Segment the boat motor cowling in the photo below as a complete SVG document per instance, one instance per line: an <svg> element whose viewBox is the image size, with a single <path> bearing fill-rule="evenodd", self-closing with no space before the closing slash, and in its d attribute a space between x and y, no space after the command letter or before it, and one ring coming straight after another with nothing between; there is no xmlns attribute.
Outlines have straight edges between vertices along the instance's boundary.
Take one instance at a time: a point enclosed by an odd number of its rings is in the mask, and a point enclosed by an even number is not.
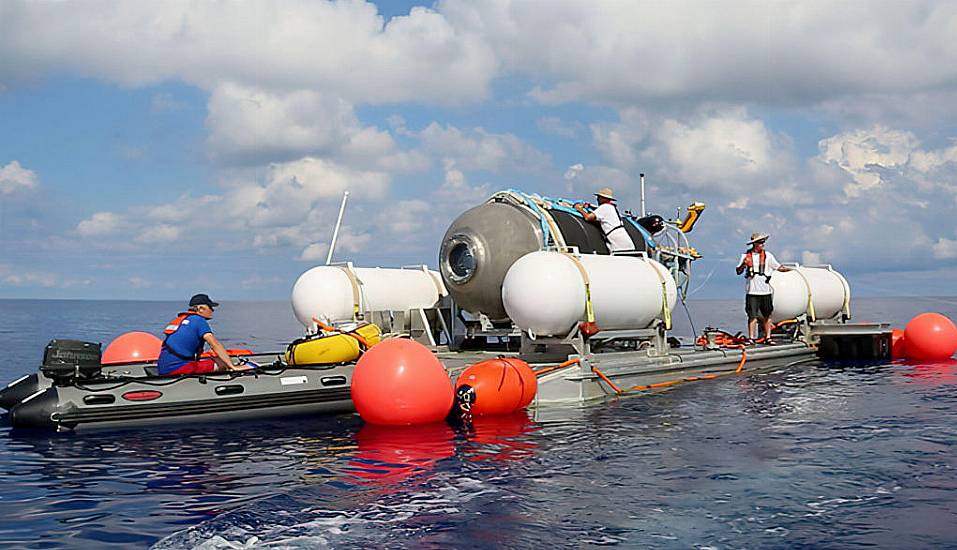
<svg viewBox="0 0 957 550"><path fill-rule="evenodd" d="M46 346L40 371L45 376L53 380L58 384L65 384L75 379L89 379L99 374L101 368L102 348L101 343L86 342L75 340L60 340L54 339Z"/></svg>

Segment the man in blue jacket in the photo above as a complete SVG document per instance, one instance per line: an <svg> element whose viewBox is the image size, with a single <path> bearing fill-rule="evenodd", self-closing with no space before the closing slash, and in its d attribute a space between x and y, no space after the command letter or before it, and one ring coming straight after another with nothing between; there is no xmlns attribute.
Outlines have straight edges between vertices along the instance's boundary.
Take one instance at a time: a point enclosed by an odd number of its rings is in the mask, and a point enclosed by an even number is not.
<svg viewBox="0 0 957 550"><path fill-rule="evenodd" d="M226 349L213 334L207 321L213 317L214 309L220 305L212 301L207 294L196 294L190 299L188 311L180 313L163 331L166 336L163 342L157 365L160 375L177 375L198 374L234 370L244 370L249 367L234 365ZM215 355L211 358L199 358L207 343Z"/></svg>

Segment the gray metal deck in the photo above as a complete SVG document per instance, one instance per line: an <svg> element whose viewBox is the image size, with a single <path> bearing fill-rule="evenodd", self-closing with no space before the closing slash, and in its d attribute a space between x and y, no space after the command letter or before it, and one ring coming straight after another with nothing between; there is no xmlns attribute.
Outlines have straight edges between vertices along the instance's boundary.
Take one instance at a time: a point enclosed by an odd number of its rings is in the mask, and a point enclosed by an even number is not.
<svg viewBox="0 0 957 550"><path fill-rule="evenodd" d="M590 403L603 400L619 395L617 391L597 373L600 372L623 393L654 391L685 381L699 380L736 372L741 361L742 349L705 350L688 348L676 348L665 355L650 355L647 350L594 353L586 356L570 356L580 361L563 368L555 369L556 363L530 363L536 371L543 371L538 380L538 391L533 407ZM759 345L744 349L746 357L742 372L787 366L816 359L816 349L802 342L796 342L771 346ZM454 379L467 366L480 361L501 356L517 357L518 353L474 352L438 352L438 356Z"/></svg>

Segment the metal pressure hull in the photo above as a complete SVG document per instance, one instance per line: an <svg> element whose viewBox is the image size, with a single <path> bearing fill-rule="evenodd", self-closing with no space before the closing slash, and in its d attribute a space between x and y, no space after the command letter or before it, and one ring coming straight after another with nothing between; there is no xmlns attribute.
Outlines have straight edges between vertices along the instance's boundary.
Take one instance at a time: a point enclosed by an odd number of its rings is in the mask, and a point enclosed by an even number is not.
<svg viewBox="0 0 957 550"><path fill-rule="evenodd" d="M513 263L526 254L541 249L543 237L538 221L523 209L511 204L500 202L490 202L475 207L465 212L454 221L446 232L440 248L439 259L440 272L448 290L458 306L470 312L485 315L495 322L508 320L501 298L502 283L506 273Z"/></svg>

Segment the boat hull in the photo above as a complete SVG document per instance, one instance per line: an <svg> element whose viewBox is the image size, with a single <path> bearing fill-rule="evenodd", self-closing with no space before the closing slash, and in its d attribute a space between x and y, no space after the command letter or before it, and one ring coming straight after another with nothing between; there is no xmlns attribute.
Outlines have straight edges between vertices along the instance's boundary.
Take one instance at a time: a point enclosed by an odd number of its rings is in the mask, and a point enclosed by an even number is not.
<svg viewBox="0 0 957 550"><path fill-rule="evenodd" d="M174 378L149 376L141 378L105 379L66 386L49 386L24 399L10 410L10 420L14 429L66 431L177 424L188 422L235 421L294 415L343 413L354 411L350 393L353 365L340 365L332 367L288 367L253 371L178 377Z"/></svg>

